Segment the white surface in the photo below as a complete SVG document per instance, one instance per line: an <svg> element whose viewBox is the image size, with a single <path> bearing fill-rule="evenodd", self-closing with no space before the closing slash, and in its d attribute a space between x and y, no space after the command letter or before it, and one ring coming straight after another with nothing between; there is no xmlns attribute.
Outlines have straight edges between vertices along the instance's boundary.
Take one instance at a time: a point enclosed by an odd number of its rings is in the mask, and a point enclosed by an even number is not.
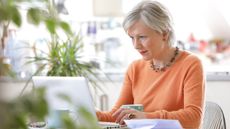
<svg viewBox="0 0 230 129"><path fill-rule="evenodd" d="M158 119L133 119L131 120L125 120L126 125L131 129L182 129L182 127L178 120L174 120Z"/></svg>
<svg viewBox="0 0 230 129"><path fill-rule="evenodd" d="M83 77L50 77L44 76L45 77L39 76L41 77L33 77L33 81L36 87L46 87L46 97L51 110L68 110L73 112L79 109L79 107L84 107L96 117L96 115L93 103L87 82ZM68 96L71 100L73 102L69 103L58 97L59 94L63 94ZM78 119L80 123L84 123L84 120L81 119L78 112L76 112Z"/></svg>
<svg viewBox="0 0 230 129"><path fill-rule="evenodd" d="M20 96L21 93L23 89L26 85L26 81L15 81L17 82L11 81L2 81L1 79L0 84L0 100L3 100L10 101ZM32 89L32 85L30 84L28 84L28 86L25 90L23 94L24 95L25 93L29 93Z"/></svg>
<svg viewBox="0 0 230 129"><path fill-rule="evenodd" d="M117 123L113 122L104 122L100 121L99 123L100 127L105 128L109 127L108 128L112 127L115 128L119 128L121 126Z"/></svg>

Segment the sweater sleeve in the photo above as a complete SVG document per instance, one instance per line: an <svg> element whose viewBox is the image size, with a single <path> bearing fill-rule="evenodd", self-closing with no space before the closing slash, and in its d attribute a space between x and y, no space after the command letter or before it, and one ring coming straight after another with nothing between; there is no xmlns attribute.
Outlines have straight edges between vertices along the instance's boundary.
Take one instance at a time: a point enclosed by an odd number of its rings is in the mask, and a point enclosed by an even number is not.
<svg viewBox="0 0 230 129"><path fill-rule="evenodd" d="M201 121L202 116L204 99L205 87L205 80L202 65L200 61L201 60L196 59L194 60L190 60L190 63L185 65L187 69L184 78L184 87L183 91L184 95L184 107L185 108L174 111L158 110L154 112L146 112L146 117L149 118L172 119L176 119L179 120L183 127L186 128L193 128L191 129L199 128Z"/></svg>
<svg viewBox="0 0 230 129"><path fill-rule="evenodd" d="M116 118L112 117L112 115L118 108L119 110L119 107L125 104L132 104L133 102L132 85L132 80L131 82L132 78L131 80L133 73L132 73L133 71L132 64L131 64L128 69L125 76L122 89L121 90L120 95L115 105L112 109L113 110L105 112L99 111L96 112L96 113L99 120L100 121L105 121L114 122Z"/></svg>

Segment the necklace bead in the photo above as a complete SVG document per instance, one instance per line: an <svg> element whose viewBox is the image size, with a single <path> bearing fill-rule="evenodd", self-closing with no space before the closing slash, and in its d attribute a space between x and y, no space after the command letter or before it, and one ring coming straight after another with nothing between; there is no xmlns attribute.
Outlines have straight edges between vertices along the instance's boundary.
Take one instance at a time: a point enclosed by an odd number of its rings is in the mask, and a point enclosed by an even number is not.
<svg viewBox="0 0 230 129"><path fill-rule="evenodd" d="M170 67L175 60L176 57L179 53L179 49L177 46L176 49L175 49L173 57L170 59L169 63L166 64L162 67L161 67L154 65L153 61L150 62L151 68L156 72L160 72L158 71L163 72L165 71L167 67Z"/></svg>

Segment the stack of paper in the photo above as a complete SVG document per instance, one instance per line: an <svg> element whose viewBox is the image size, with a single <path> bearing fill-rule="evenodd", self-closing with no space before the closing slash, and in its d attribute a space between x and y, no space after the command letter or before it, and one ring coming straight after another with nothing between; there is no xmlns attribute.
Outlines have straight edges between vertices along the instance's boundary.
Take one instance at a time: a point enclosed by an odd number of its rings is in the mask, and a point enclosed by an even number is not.
<svg viewBox="0 0 230 129"><path fill-rule="evenodd" d="M178 120L174 120L160 119L133 119L131 120L125 120L125 122L128 127L128 128L133 129L183 129L181 125Z"/></svg>

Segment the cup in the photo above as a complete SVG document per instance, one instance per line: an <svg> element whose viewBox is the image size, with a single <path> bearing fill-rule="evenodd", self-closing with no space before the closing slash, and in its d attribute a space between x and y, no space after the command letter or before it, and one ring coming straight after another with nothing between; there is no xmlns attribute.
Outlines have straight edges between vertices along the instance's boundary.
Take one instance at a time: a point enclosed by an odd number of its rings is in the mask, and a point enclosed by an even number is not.
<svg viewBox="0 0 230 129"><path fill-rule="evenodd" d="M144 111L144 106L141 104L125 104L127 105L122 105L121 108L132 109L134 109L140 111Z"/></svg>

